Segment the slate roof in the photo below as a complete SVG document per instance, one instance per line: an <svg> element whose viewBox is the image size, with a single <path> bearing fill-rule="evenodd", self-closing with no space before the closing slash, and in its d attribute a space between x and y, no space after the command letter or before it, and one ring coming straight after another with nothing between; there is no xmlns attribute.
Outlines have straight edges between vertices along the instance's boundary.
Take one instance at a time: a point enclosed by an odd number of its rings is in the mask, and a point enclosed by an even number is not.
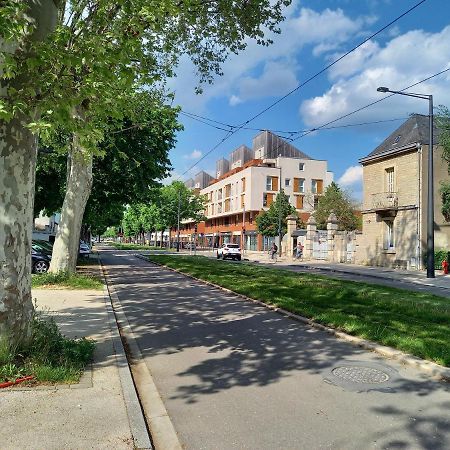
<svg viewBox="0 0 450 450"><path fill-rule="evenodd" d="M361 163L386 155L396 155L396 150L401 151L414 146L417 144L428 144L429 136L429 129L428 116L418 114L414 114L368 155L360 160ZM440 130L436 126L436 120L434 120L433 132L434 144L435 145L439 144Z"/></svg>

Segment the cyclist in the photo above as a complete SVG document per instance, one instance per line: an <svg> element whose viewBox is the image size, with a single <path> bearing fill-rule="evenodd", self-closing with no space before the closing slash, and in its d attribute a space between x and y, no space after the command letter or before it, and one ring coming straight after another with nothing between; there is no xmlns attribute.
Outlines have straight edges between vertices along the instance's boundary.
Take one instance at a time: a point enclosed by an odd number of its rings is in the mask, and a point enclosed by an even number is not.
<svg viewBox="0 0 450 450"><path fill-rule="evenodd" d="M276 260L276 255L277 257L278 248L274 241L273 243L270 250L271 258L272 260Z"/></svg>

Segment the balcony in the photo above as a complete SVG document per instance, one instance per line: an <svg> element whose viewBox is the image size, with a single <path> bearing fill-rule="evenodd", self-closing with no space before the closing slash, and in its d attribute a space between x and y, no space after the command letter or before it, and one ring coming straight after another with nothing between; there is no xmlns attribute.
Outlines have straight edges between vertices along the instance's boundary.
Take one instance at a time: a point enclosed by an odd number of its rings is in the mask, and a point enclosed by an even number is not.
<svg viewBox="0 0 450 450"><path fill-rule="evenodd" d="M398 197L396 192L383 192L381 193L376 193L371 195L371 209L378 210L383 210L398 209Z"/></svg>

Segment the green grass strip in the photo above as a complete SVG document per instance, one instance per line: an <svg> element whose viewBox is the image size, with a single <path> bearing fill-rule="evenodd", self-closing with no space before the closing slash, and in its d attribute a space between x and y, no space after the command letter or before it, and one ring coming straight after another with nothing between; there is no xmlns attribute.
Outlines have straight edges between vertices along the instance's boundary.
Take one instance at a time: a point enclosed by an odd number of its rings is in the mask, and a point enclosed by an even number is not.
<svg viewBox="0 0 450 450"><path fill-rule="evenodd" d="M103 283L99 278L87 275L74 273L62 272L57 273L35 274L32 275L32 288L42 288L61 287L73 289L84 289L103 290Z"/></svg>
<svg viewBox="0 0 450 450"><path fill-rule="evenodd" d="M201 257L185 256L151 255L147 259L163 264L199 278L222 286L249 297L277 306L356 336L390 346L448 367L450 366L450 299L425 293L415 292L365 283L340 280L321 276L294 272L286 270L261 267L255 265L229 263Z"/></svg>
<svg viewBox="0 0 450 450"><path fill-rule="evenodd" d="M163 250L163 251L168 249L165 247L157 247L153 246L136 244L116 243L112 243L111 246L119 250Z"/></svg>

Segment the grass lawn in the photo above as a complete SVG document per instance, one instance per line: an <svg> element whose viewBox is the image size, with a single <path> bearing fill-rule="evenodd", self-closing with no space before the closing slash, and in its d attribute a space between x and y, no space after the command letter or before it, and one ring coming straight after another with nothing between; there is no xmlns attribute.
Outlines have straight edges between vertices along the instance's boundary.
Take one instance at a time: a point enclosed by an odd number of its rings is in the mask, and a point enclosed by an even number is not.
<svg viewBox="0 0 450 450"><path fill-rule="evenodd" d="M204 280L209 281L250 297L277 306L356 336L390 346L445 366L450 367L450 299L427 294L363 283L340 280L316 275L297 273L285 270L259 267L255 265L228 263L203 257L156 255L150 255L148 259L171 267Z"/></svg>
<svg viewBox="0 0 450 450"><path fill-rule="evenodd" d="M103 290L103 281L98 277L84 274L61 272L56 274L51 273L41 274L32 274L32 288L59 288L57 287L73 289L86 289Z"/></svg>
<svg viewBox="0 0 450 450"><path fill-rule="evenodd" d="M110 243L111 246L119 250L167 250L167 248L165 247L159 247L146 245L121 243Z"/></svg>

